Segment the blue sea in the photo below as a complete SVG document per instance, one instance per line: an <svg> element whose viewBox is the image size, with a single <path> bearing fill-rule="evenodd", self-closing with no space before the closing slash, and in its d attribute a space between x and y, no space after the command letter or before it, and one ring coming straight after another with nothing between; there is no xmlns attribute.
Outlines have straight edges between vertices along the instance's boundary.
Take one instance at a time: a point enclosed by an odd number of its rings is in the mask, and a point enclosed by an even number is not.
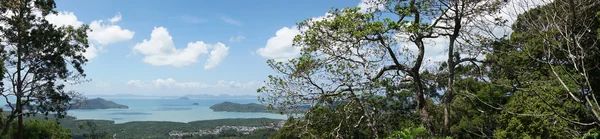
<svg viewBox="0 0 600 139"><path fill-rule="evenodd" d="M187 100L171 99L125 99L117 98L113 99L109 98L105 98L105 100L114 101L112 102L129 106L129 109L107 109L85 110L72 110L68 111L68 115L76 117L78 119L91 119L112 120L116 123L122 123L134 121L163 121L184 122L188 122L200 120L208 120L230 118L262 118L285 119L285 115L274 114L270 113L258 113L236 112L214 112L209 107L215 104L226 101L238 103L256 103L258 102L256 98L216 98L194 99ZM200 105L191 105L194 103L198 103Z"/></svg>

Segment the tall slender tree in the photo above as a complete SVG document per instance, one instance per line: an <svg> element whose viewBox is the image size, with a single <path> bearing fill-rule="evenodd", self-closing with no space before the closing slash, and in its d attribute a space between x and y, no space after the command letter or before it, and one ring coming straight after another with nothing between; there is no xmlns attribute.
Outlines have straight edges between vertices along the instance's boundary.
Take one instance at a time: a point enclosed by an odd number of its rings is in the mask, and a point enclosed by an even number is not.
<svg viewBox="0 0 600 139"><path fill-rule="evenodd" d="M55 7L55 2L52 0L4 0L0 2L0 24L3 24L0 28L2 42L0 44L0 56L4 68L3 72L4 82L10 83L2 86L2 95L9 105L11 110L5 123L11 123L15 118L17 119L18 139L23 138L23 117L31 114L40 113L44 114L55 113L59 115L59 117L64 115L69 105L77 95L76 93L64 90L66 85L80 82L85 76L83 66L88 60L82 55L88 46L86 31L89 31L86 25L78 28L67 26L58 27L48 22L44 17L49 14L56 14ZM9 127L8 124L4 126L3 134L6 134ZM12 97L16 100L11 101Z"/></svg>

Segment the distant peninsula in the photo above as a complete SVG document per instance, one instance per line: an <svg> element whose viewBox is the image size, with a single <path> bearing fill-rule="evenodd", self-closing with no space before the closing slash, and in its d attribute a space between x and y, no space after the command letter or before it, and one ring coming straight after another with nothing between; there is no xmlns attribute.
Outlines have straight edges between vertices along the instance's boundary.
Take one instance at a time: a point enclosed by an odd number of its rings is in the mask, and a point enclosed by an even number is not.
<svg viewBox="0 0 600 139"><path fill-rule="evenodd" d="M120 104L118 104L112 101L108 101L104 99L100 98L97 98L93 99L87 99L82 102L71 106L69 109L73 110L74 109L84 109L88 110L99 109L128 109L128 106ZM7 104L4 106L9 107L11 106ZM31 106L34 108L37 106Z"/></svg>
<svg viewBox="0 0 600 139"><path fill-rule="evenodd" d="M120 104L118 104L112 101L108 101L104 99L100 98L97 98L93 99L87 99L83 102L81 104L72 106L71 109L128 109L128 106Z"/></svg>
<svg viewBox="0 0 600 139"><path fill-rule="evenodd" d="M190 98L184 96L184 97L177 98L180 100L190 100Z"/></svg>
<svg viewBox="0 0 600 139"><path fill-rule="evenodd" d="M270 113L270 111L268 111L266 106L254 103L242 104L230 102L225 102L213 105L209 108L213 110L213 111L222 112L259 112Z"/></svg>

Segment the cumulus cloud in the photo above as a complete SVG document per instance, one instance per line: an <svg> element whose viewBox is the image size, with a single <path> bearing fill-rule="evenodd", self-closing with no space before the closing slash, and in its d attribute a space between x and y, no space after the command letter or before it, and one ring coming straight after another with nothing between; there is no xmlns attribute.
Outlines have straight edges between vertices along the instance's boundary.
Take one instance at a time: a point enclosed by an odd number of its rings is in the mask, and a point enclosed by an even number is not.
<svg viewBox="0 0 600 139"><path fill-rule="evenodd" d="M121 20L121 14L117 14L116 16L108 20L112 24L103 24L103 20L96 20L91 22L90 27L91 31L89 32L88 33L88 38L93 41L102 45L112 44L113 43L125 41L132 39L135 33L132 31L125 29L123 29L119 26L113 24Z"/></svg>
<svg viewBox="0 0 600 139"><path fill-rule="evenodd" d="M152 65L159 66L170 66L179 67L188 66L197 63L200 56L204 54L208 54L209 50L212 50L206 64L205 65L205 69L209 69L214 67L220 63L223 58L227 55L229 47L226 46L222 43L211 44L207 44L201 41L193 42L188 43L186 48L180 49L176 48L171 36L166 28L162 27L155 27L150 35L150 39L146 39L142 42L136 44L133 48L133 53L140 53L144 55L143 61Z"/></svg>
<svg viewBox="0 0 600 139"><path fill-rule="evenodd" d="M102 24L104 20L96 20L91 22L90 27L91 31L88 32L88 38L90 41L90 46L83 55L90 60L96 57L100 51L106 45L129 40L133 38L134 32L126 29L122 29L119 25L114 25L114 23L121 21L122 17L120 13L107 20L111 23L109 24ZM77 16L73 12L63 11L56 14L50 14L45 17L48 22L57 26L66 26L70 25L74 27L81 27L84 23L78 20Z"/></svg>
<svg viewBox="0 0 600 139"><path fill-rule="evenodd" d="M97 49L95 45L91 44L90 44L88 48L87 48L83 54L83 55L86 59L90 60L96 57L98 53L99 50Z"/></svg>
<svg viewBox="0 0 600 139"><path fill-rule="evenodd" d="M244 38L245 40L245 37L240 35L241 36L233 36L229 38L229 42L232 43L237 43L243 40Z"/></svg>
<svg viewBox="0 0 600 139"><path fill-rule="evenodd" d="M385 8L385 7L384 3L381 3L380 0L361 0L358 5L359 6L356 6L360 8L359 12L365 13L370 12L377 10L380 10Z"/></svg>
<svg viewBox="0 0 600 139"><path fill-rule="evenodd" d="M509 0L508 3L502 6L499 13L492 15L485 16L484 18L476 19L483 26L477 26L485 31L489 31L489 33L495 37L502 37L506 35L510 35L512 33L512 29L510 27L516 20L519 14L521 14L533 8L553 2L553 0ZM500 18L507 21L505 24L507 26L500 26L494 25L495 18Z"/></svg>
<svg viewBox="0 0 600 139"><path fill-rule="evenodd" d="M209 70L207 69L211 69L217 66L228 54L229 47L227 47L223 45L216 45L212 51L210 53L209 57L206 62L204 66L204 69Z"/></svg>
<svg viewBox="0 0 600 139"><path fill-rule="evenodd" d="M222 20L227 23L230 24L240 26L243 24L241 22L225 16L221 16L221 20Z"/></svg>
<svg viewBox="0 0 600 139"><path fill-rule="evenodd" d="M298 56L300 52L301 48L299 47L295 47L291 44L293 44L293 40L295 36L300 34L300 31L295 27L290 28L286 27L281 28L283 29L278 30L275 34L275 36L267 40L267 42L266 46L257 50L256 53L266 58L273 59L277 61L285 61Z"/></svg>
<svg viewBox="0 0 600 139"><path fill-rule="evenodd" d="M281 61L284 62L290 59L297 57L300 53L301 47L293 46L293 41L295 36L300 34L303 29L301 30L296 26L291 27L284 27L278 30L275 34L275 36L268 39L265 47L260 48L256 50L256 54L258 54L263 57L277 61ZM320 21L332 18L328 12L323 16L311 18L312 22Z"/></svg>
<svg viewBox="0 0 600 139"><path fill-rule="evenodd" d="M144 88L145 87L143 82L140 80L131 80L126 83L128 85L132 85L140 88Z"/></svg>
<svg viewBox="0 0 600 139"><path fill-rule="evenodd" d="M66 26L70 25L77 28L78 27L82 26L84 23L78 20L78 19L74 13L73 12L63 11L56 14L50 14L45 17L45 18L48 22L57 26Z"/></svg>
<svg viewBox="0 0 600 139"><path fill-rule="evenodd" d="M120 13L119 12L116 16L108 20L110 21L108 22L115 23L121 20L122 18L122 17Z"/></svg>
<svg viewBox="0 0 600 139"><path fill-rule="evenodd" d="M159 89L163 88L192 89L199 89L214 88L218 89L220 88L222 89L227 88L231 89L232 88L250 88L254 89L262 85L260 82L256 81L245 82L229 81L220 80L216 83L213 84L201 82L179 82L172 78L169 78L165 79L160 79L152 80L148 82L144 82L139 80L131 80L125 83L129 85L141 88L152 88Z"/></svg>

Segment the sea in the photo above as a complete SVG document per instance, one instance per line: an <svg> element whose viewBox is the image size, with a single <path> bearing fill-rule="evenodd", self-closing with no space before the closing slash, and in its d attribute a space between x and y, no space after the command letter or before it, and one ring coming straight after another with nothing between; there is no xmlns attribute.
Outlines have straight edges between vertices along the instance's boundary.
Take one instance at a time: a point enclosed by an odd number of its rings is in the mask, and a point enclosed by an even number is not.
<svg viewBox="0 0 600 139"><path fill-rule="evenodd" d="M136 121L161 121L184 122L188 122L202 120L207 120L233 118L261 118L286 119L287 116L278 114L270 113L237 112L216 112L210 109L209 107L215 104L227 101L237 103L258 103L257 98L193 98L188 100L178 99L150 99L146 98L142 99L120 98L104 98L105 100L112 101L119 104L127 105L129 109L105 109L83 110L68 110L68 115L81 119L111 120L117 123L122 123ZM196 103L199 105L192 105Z"/></svg>

